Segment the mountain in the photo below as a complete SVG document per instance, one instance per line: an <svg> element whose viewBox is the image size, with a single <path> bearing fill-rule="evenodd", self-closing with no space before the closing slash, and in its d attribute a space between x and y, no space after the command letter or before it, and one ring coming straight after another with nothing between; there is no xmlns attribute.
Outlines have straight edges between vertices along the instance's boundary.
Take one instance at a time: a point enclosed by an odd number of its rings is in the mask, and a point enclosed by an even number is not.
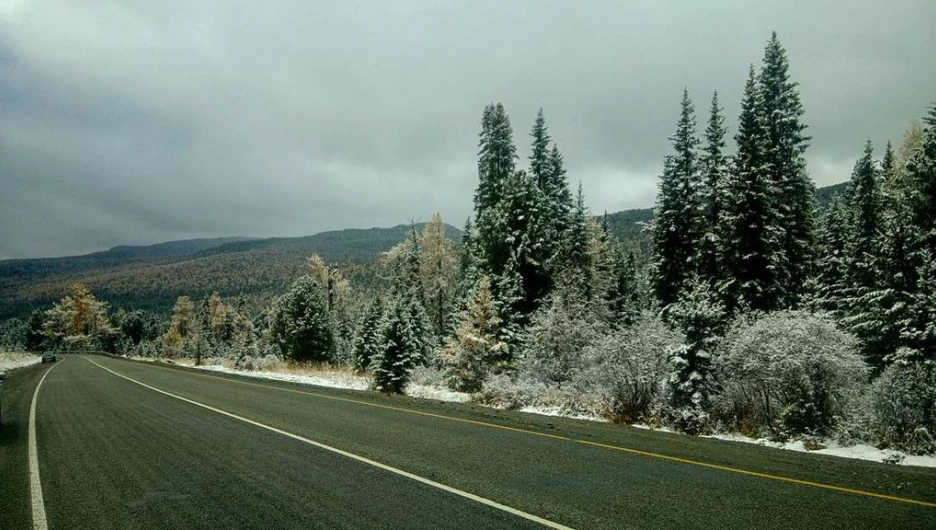
<svg viewBox="0 0 936 530"><path fill-rule="evenodd" d="M325 232L306 237L250 239L246 238L178 241L143 247L116 247L107 251L74 257L0 261L0 319L24 315L34 309L45 309L61 298L73 283L85 284L100 298L117 307L167 311L180 294L200 298L216 291L223 296L245 295L261 299L279 293L306 270L306 258L316 252L330 263L343 266L349 275L361 274L379 255L404 239L409 234L409 224L389 228L353 229ZM449 238L460 239L460 230L447 225Z"/></svg>

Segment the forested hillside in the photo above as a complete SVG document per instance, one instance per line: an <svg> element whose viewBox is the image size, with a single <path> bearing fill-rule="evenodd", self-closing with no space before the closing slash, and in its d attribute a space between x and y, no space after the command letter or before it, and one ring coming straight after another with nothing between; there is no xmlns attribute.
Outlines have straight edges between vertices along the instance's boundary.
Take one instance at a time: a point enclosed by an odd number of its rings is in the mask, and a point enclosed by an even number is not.
<svg viewBox="0 0 936 530"><path fill-rule="evenodd" d="M303 270L310 255L318 253L329 262L349 268L349 275L356 277L383 252L403 240L410 226L401 225L391 228L353 229L325 232L307 237L254 239L242 238L178 241L143 247L116 247L107 251L76 257L0 261L0 319L26 315L34 309L47 307L63 296L74 282L84 284L116 306L132 309L143 309L167 313L178 296L185 294L205 295L215 291L227 296L243 295L255 299L262 299L282 292ZM457 239L461 234L456 228L447 227L449 236Z"/></svg>

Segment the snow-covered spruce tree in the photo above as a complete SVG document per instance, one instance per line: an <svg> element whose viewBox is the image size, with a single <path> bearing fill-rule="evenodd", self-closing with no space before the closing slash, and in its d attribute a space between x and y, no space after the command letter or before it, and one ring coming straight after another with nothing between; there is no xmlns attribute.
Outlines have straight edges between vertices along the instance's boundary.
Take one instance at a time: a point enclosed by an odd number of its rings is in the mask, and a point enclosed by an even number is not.
<svg viewBox="0 0 936 530"><path fill-rule="evenodd" d="M524 171L517 171L503 184L501 200L482 217L486 227L486 234L478 234L483 249L488 273L494 278L495 296L504 301L500 288L502 277L518 274L520 279L520 297L511 306L521 326L551 289L551 279L547 265L551 247L547 242L550 236L545 198L529 174Z"/></svg>
<svg viewBox="0 0 936 530"><path fill-rule="evenodd" d="M914 223L920 231L919 248L927 248L932 251L936 252L936 101L931 106L928 114L923 119L924 125L922 135L918 146L913 152L906 164L906 175L911 192L909 197Z"/></svg>
<svg viewBox="0 0 936 530"><path fill-rule="evenodd" d="M503 274L492 278L491 284L494 294L495 304L500 321L496 335L500 341L508 346L489 359L489 369L495 374L507 373L511 374L515 373L515 356L521 345L523 328L528 324L529 316L517 310L524 296L523 279L519 271L519 264L515 254L511 254L509 258Z"/></svg>
<svg viewBox="0 0 936 530"><path fill-rule="evenodd" d="M375 389L387 393L403 393L414 367L426 362L430 348L430 326L423 307L411 292L401 292L389 303L378 332L379 350L370 360L369 367L373 375L373 384Z"/></svg>
<svg viewBox="0 0 936 530"><path fill-rule="evenodd" d="M326 287L321 285L312 276L304 275L294 282L289 291L276 301L271 315L270 330L270 339L280 350L284 357L298 361L330 361L335 356L335 339L332 319L327 308L327 300Z"/></svg>
<svg viewBox="0 0 936 530"><path fill-rule="evenodd" d="M358 324L352 346L352 367L359 372L363 372L368 369L372 358L376 357L380 349L379 330L383 317L383 302L379 296L374 298L362 315Z"/></svg>
<svg viewBox="0 0 936 530"><path fill-rule="evenodd" d="M726 130L717 92L714 92L712 99L708 123L705 133L705 142L698 160L701 183L699 191L702 211L702 231L696 259L698 273L714 290L725 283L727 271L723 268L720 230L722 226L720 219L727 200L726 189L729 158L724 154Z"/></svg>
<svg viewBox="0 0 936 530"><path fill-rule="evenodd" d="M494 364L507 353L508 345L499 339L498 333L501 328L501 322L492 293L489 279L482 277L465 312L461 314L454 336L450 337L446 345L439 354L444 370L447 383L453 390L465 392L477 392L481 390L489 371L489 367Z"/></svg>
<svg viewBox="0 0 936 530"><path fill-rule="evenodd" d="M677 301L678 296L695 267L694 261L701 226L700 217L701 212L698 190L698 173L696 148L698 141L695 135L696 124L693 103L684 89L681 105L681 110L675 134L671 138L674 153L665 158L663 172L654 209L654 217L651 227L652 256L651 279L654 293L659 304L664 308Z"/></svg>
<svg viewBox="0 0 936 530"><path fill-rule="evenodd" d="M551 235L546 242L549 247L548 254L557 258L551 264L551 275L555 275L563 265L557 261L560 257L565 234L571 221L572 211L572 198L566 177L562 156L554 143L550 149L550 138L542 109L539 109L531 134L532 140L530 162L530 173L546 200L545 223Z"/></svg>
<svg viewBox="0 0 936 530"><path fill-rule="evenodd" d="M918 353L920 359L932 362L936 360L936 251L928 247L923 247L917 253L917 290L910 299L909 322L900 333L910 347Z"/></svg>
<svg viewBox="0 0 936 530"><path fill-rule="evenodd" d="M784 261L777 203L778 193L768 172L765 153L768 143L767 133L761 111L761 93L757 88L754 68L752 64L744 90L737 134L735 138L737 149L732 170L726 179L726 203L719 219L722 251L725 270L730 272L726 283L720 287L727 313L731 315L748 310L772 310L781 307L783 293L777 278L778 269Z"/></svg>
<svg viewBox="0 0 936 530"><path fill-rule="evenodd" d="M873 256L877 249L875 242L880 228L880 216L881 202L879 180L879 174L875 166L870 139L865 146L863 154L855 164L846 197L847 201L849 236L848 254L852 257L849 275L850 281L858 296L875 287L876 277L873 264Z"/></svg>
<svg viewBox="0 0 936 530"><path fill-rule="evenodd" d="M758 80L761 103L758 109L766 131L765 168L779 196L777 204L783 258L777 278L781 283L783 292L782 307L795 307L801 302L805 282L811 275L814 262L815 212L815 186L806 171L805 153L810 139L804 132L807 126L800 121L804 113L796 83L789 76L789 63L785 51L774 31L765 48L763 63Z"/></svg>
<svg viewBox="0 0 936 530"><path fill-rule="evenodd" d="M547 158L548 164L548 185L544 188L550 207L550 216L553 230L557 236L557 242L561 240L569 226L574 205L572 193L568 182L564 165L564 160L557 145L554 142Z"/></svg>
<svg viewBox="0 0 936 530"><path fill-rule="evenodd" d="M541 107L537 113L535 121L531 132L532 142L530 160L530 173L544 194L548 195L549 190L552 183L550 179L551 170L549 156L549 148L550 138L545 121L544 113Z"/></svg>
<svg viewBox="0 0 936 530"><path fill-rule="evenodd" d="M479 182L474 199L475 211L482 239L486 238L481 221L486 211L494 207L500 201L503 184L515 172L516 150L512 136L510 121L502 104L488 104L484 111L482 119L482 128L479 140L479 149L478 170Z"/></svg>
<svg viewBox="0 0 936 530"><path fill-rule="evenodd" d="M670 404L672 408L672 420L677 429L693 434L699 434L708 428L708 412L711 396L716 388L712 372L711 361L719 337L723 332L727 323L725 314L720 302L706 280L693 275L685 292L680 296L679 301L671 306L669 317L685 334L686 341L683 347L676 349L671 359L672 372L669 377L670 393Z"/></svg>
<svg viewBox="0 0 936 530"><path fill-rule="evenodd" d="M580 181L574 209L570 217L570 223L563 242L562 255L557 275L562 277L562 281L573 283L586 299L591 299L593 280L593 256L589 251L589 244L590 240L589 227L590 216L585 205L582 187Z"/></svg>
<svg viewBox="0 0 936 530"><path fill-rule="evenodd" d="M848 285L850 256L848 254L848 215L844 203L839 196L835 195L821 219L818 238L819 244L819 257L816 269L816 291L813 305L817 308L830 313L838 319L842 317L843 299Z"/></svg>
<svg viewBox="0 0 936 530"><path fill-rule="evenodd" d="M881 273L877 269L882 248L880 244L882 207L881 174L876 168L870 141L866 143L863 154L856 163L846 196L847 202L847 239L843 259L847 267L847 280L841 292L839 308L840 324L860 338L865 358L871 360L878 353L874 350L880 346L878 336L880 326L876 323L877 313L875 306Z"/></svg>

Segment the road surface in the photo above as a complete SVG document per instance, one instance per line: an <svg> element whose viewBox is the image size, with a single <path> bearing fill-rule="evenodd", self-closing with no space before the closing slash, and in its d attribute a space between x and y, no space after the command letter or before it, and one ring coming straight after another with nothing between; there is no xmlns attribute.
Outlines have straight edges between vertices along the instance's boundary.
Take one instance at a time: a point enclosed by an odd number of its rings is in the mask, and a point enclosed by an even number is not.
<svg viewBox="0 0 936 530"><path fill-rule="evenodd" d="M595 423L492 410L483 407L263 381L106 357L69 355L57 363L17 370L3 383L3 426L0 430L0 526L5 530L34 528L38 504L50 529L479 529L570 528L579 529L795 529L936 529L936 470L884 465ZM30 479L29 412L35 396L35 454L40 496Z"/></svg>

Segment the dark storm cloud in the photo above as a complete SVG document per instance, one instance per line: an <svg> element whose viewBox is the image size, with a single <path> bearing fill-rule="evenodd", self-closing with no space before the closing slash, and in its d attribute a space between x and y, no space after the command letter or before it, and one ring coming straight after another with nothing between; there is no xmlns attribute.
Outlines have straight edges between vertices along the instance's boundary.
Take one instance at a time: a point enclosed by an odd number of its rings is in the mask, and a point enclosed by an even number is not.
<svg viewBox="0 0 936 530"><path fill-rule="evenodd" d="M329 229L389 225L428 218L437 209L453 224L461 224L471 208L479 114L488 101L504 101L512 119L521 157L527 157L528 131L537 108L544 106L551 131L566 157L571 180L581 180L593 212L650 206L683 86L690 88L703 124L711 92L718 89L732 126L748 64L759 62L769 31L776 29L790 54L792 76L799 82L813 143L808 155L812 177L821 185L846 179L865 139L899 142L902 132L936 96L935 5L931 0L893 2L664 2L631 4L623 2L329 2L95 2L13 0L0 7L0 258L65 254L179 238L228 235L302 235Z"/></svg>

